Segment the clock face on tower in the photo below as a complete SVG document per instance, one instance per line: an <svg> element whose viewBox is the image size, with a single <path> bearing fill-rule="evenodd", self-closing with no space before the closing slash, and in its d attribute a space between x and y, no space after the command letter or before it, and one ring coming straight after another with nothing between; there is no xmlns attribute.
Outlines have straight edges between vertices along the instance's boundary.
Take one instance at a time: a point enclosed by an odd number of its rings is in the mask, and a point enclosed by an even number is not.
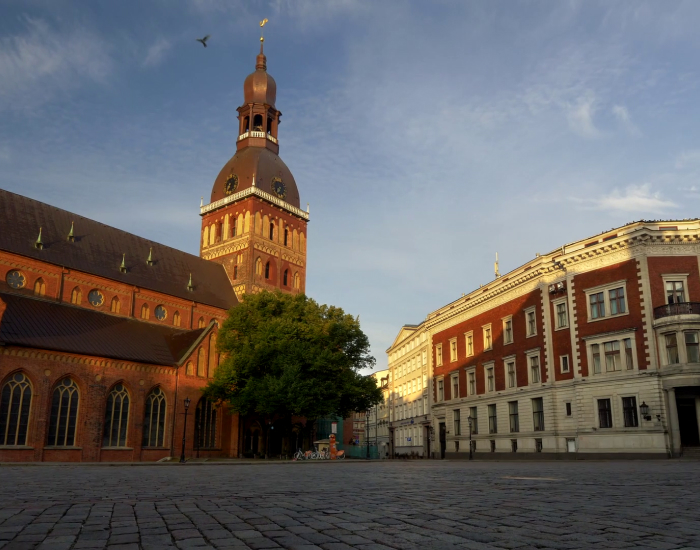
<svg viewBox="0 0 700 550"><path fill-rule="evenodd" d="M286 186L279 177L273 177L271 183L271 188L274 193L281 199L285 199L286 195Z"/></svg>
<svg viewBox="0 0 700 550"><path fill-rule="evenodd" d="M237 188L238 184L238 176L232 173L231 173L225 183L224 189L226 194L229 195L235 192Z"/></svg>

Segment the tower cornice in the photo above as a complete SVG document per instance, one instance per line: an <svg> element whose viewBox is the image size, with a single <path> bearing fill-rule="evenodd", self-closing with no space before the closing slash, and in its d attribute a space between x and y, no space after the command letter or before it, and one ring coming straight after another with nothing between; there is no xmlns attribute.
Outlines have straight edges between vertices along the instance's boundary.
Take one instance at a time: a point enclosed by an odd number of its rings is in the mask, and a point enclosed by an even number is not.
<svg viewBox="0 0 700 550"><path fill-rule="evenodd" d="M262 190L257 187L250 187L238 192L230 195L222 199L200 207L200 217L204 215L244 199L251 196L256 196L291 213L296 216L308 222L309 220L309 213L304 211L269 193Z"/></svg>

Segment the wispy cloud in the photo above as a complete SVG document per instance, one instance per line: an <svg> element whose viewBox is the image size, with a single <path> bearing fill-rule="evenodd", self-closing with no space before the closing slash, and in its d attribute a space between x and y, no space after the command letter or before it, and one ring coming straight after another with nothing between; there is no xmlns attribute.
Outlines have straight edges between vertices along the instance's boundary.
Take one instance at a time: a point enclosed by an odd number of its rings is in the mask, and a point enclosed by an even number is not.
<svg viewBox="0 0 700 550"><path fill-rule="evenodd" d="M615 117L630 134L635 135L639 135L640 131L633 122L630 115L628 110L626 106L620 105L614 105L612 108L612 112Z"/></svg>
<svg viewBox="0 0 700 550"><path fill-rule="evenodd" d="M614 189L608 194L595 199L573 199L576 201L590 208L608 211L628 212L639 213L652 213L656 214L663 213L678 207L677 204L663 197L660 192L652 190L650 184L646 183L641 185L633 185L627 186L624 190Z"/></svg>
<svg viewBox="0 0 700 550"><path fill-rule="evenodd" d="M0 109L23 109L44 103L59 93L73 89L87 81L104 82L112 71L112 63L105 44L99 37L81 28L62 33L50 27L45 21L27 18L24 33L0 39Z"/></svg>
<svg viewBox="0 0 700 550"><path fill-rule="evenodd" d="M158 65L163 59L172 46L171 42L168 39L160 38L149 47L146 55L142 63L144 67L152 67Z"/></svg>
<svg viewBox="0 0 700 550"><path fill-rule="evenodd" d="M593 117L596 111L596 102L594 97L591 93L579 98L575 103L570 105L567 114L567 118L570 128L579 135L586 138L595 138L600 137L601 133L594 123Z"/></svg>

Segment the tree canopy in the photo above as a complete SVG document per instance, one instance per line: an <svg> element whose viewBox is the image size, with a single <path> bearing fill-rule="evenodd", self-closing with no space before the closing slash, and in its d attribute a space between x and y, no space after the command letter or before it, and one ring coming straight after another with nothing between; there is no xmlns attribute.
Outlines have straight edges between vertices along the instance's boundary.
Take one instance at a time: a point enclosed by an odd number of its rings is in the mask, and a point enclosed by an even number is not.
<svg viewBox="0 0 700 550"><path fill-rule="evenodd" d="M382 395L373 377L360 375L360 370L373 367L376 361L369 353L369 340L360 328L359 320L347 314L340 308L320 304L302 294L290 295L277 291L245 295L241 304L231 310L218 335L218 348L224 358L204 391L210 399L226 401L232 410L245 415L256 414L268 417L286 417L299 416L314 419L330 416L348 417L352 411L363 411L380 402Z"/></svg>

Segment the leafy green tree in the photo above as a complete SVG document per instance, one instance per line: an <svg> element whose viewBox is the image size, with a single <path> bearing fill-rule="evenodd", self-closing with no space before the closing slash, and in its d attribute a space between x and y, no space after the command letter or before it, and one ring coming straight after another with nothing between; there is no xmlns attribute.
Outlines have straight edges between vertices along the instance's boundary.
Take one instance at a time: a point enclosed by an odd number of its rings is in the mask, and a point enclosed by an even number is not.
<svg viewBox="0 0 700 550"><path fill-rule="evenodd" d="M380 402L383 396L373 377L361 375L359 371L373 367L376 361L369 353L369 340L360 328L359 318L354 318L337 307L322 305L302 294L290 295L278 291L246 295L241 304L231 310L218 335L218 348L224 358L204 391L208 398L227 402L232 411L245 415L257 415L269 419L289 419L296 415L311 420L329 416L348 417L352 411L363 411Z"/></svg>

